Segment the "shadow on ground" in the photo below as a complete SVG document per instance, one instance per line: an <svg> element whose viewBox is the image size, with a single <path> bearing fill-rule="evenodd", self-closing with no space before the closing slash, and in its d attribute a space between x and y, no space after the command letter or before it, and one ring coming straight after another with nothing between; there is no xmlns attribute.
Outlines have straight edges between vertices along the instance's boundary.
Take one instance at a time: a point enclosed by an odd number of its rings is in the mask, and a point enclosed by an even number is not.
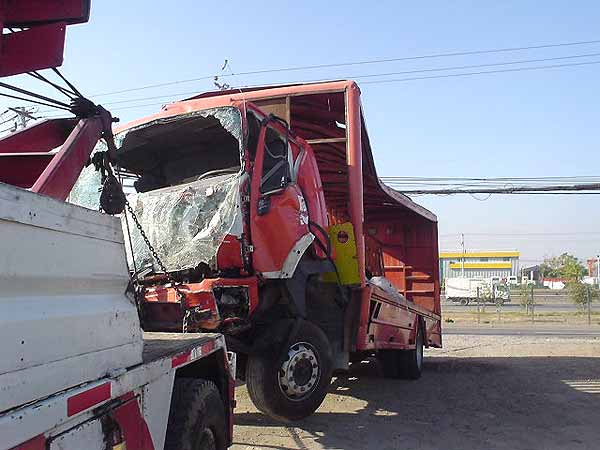
<svg viewBox="0 0 600 450"><path fill-rule="evenodd" d="M362 363L345 375L334 380L328 397L318 412L309 418L281 429L291 437L290 446L260 445L251 448L398 449L452 450L483 449L600 449L600 358L570 357L453 358L437 357L427 360L423 377L416 381L382 379L377 362ZM243 427L260 427L256 430L284 426L255 411L235 414L236 425ZM239 445L244 445L243 439L233 439Z"/></svg>

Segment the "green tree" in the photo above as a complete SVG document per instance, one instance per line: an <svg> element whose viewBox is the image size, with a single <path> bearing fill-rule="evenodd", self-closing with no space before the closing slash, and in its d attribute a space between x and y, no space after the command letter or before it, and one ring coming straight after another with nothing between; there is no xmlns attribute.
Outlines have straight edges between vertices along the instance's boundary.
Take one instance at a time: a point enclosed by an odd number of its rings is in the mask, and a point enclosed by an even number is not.
<svg viewBox="0 0 600 450"><path fill-rule="evenodd" d="M570 281L579 281L586 274L586 268L576 257L567 253L563 253L562 255L549 258L546 258L540 266L540 272L543 277L548 278L564 278Z"/></svg>
<svg viewBox="0 0 600 450"><path fill-rule="evenodd" d="M526 311L529 312L533 299L531 295L531 286L526 284L527 283L522 283L519 287L519 291L520 301L521 305L526 308Z"/></svg>
<svg viewBox="0 0 600 450"><path fill-rule="evenodd" d="M576 281L569 283L567 287L569 295L572 300L578 307L583 308L587 306L588 302L592 302L598 300L600 296L600 290L598 285L592 285L586 284Z"/></svg>

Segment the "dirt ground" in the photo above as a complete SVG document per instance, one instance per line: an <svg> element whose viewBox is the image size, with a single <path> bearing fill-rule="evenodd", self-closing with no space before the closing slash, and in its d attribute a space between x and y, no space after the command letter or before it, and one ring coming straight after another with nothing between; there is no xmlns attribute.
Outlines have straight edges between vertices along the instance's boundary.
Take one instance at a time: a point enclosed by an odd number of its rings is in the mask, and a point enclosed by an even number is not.
<svg viewBox="0 0 600 450"><path fill-rule="evenodd" d="M238 403L235 416L234 450L277 449L382 449L424 450L553 449L600 449L600 338L585 338L447 335L443 350L427 350L423 377L416 381L387 380L381 377L380 370L375 362L363 363L353 368L348 375L334 379L329 394L320 409L311 417L290 426L273 421L256 410L250 401L245 386L239 387L236 392Z"/></svg>

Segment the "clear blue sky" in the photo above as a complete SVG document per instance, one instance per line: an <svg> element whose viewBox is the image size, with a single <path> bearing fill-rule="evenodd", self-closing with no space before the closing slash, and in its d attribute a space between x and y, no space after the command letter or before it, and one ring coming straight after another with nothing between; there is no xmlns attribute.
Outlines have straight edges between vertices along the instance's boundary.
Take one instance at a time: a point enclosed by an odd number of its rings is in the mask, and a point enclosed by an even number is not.
<svg viewBox="0 0 600 450"><path fill-rule="evenodd" d="M90 23L69 28L64 71L86 95L218 73L226 57L234 72L300 65L321 64L437 53L600 39L600 2L528 1L483 2L479 1L429 2L289 2L235 1L205 2L191 1L163 2L99 0L93 2ZM367 122L380 176L428 176L461 177L594 175L600 173L598 80L600 65L582 67L361 86ZM426 197L416 199L438 215L442 250L459 246L458 232L465 232L467 249L519 249L526 261L569 250L584 259L600 250L600 196L496 196L481 202L468 196ZM251 84L348 77L377 73L600 52L600 44L507 54L485 55L240 77L227 82ZM119 107L158 102L162 99L110 105L114 101L213 89L210 81L203 81L97 98L125 121L155 111L160 105L123 109ZM468 233L573 233L583 231L599 233L549 237L522 236L480 237Z"/></svg>

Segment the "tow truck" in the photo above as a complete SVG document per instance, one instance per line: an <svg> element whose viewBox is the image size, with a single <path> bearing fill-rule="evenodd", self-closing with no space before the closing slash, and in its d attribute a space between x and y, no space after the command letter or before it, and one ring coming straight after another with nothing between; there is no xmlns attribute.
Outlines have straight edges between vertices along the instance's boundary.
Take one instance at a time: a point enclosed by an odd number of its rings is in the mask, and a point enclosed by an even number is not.
<svg viewBox="0 0 600 450"><path fill-rule="evenodd" d="M119 218L64 202L99 139L114 148L109 112L80 96L76 88L56 70L57 82L37 71L61 66L67 26L89 20L89 0L23 0L0 2L0 18L4 32L1 37L0 77L29 73L71 97L71 102L63 104L76 118L46 120L0 140L0 432L0 449L37 450L126 449L131 450L178 449L224 450L231 444L234 389L235 354L228 353L223 335L215 332L189 333L142 332L135 289L126 262L125 242ZM59 105L52 98L1 82L1 86L14 92L8 96Z"/></svg>
<svg viewBox="0 0 600 450"><path fill-rule="evenodd" d="M163 106L159 112L115 129L116 148L110 161L128 192L129 211L123 218L130 264L137 274L143 329L154 331L210 331L224 334L229 347L237 353L237 378L246 382L251 399L259 410L279 420L294 421L314 413L326 395L332 373L366 357L377 356L388 376L415 379L421 375L424 347L442 346L438 265L437 218L432 213L382 183L377 176L357 84L350 80L209 92ZM97 209L106 179L92 164L83 171L68 198L70 202ZM95 160L103 160L109 149L100 143L93 153Z"/></svg>

